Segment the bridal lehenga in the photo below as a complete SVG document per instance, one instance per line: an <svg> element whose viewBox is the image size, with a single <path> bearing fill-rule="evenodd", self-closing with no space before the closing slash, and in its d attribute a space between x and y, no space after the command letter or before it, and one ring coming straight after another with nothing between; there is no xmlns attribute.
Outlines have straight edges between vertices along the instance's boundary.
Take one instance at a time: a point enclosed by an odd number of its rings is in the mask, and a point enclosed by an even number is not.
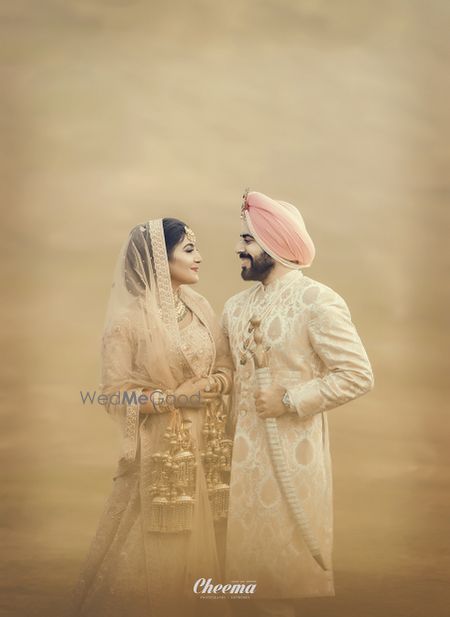
<svg viewBox="0 0 450 617"><path fill-rule="evenodd" d="M231 366L226 344L209 303L188 286L181 286L179 298L192 312L192 321L182 329L178 327L161 219L157 219L135 229L122 248L116 268L102 341L102 392L111 397L106 409L120 427L123 438L123 451L114 477L112 490L104 509L74 592L71 614L82 617L170 617L174 615L228 615L225 601L198 601L192 589L195 582L200 576L222 581L221 564L225 533L231 451L231 442L226 433L226 402L231 384ZM144 389L172 390L189 378L215 375L215 383L221 384L222 397L200 409L171 409L162 413L140 414L137 399ZM114 399L112 395L125 392L127 396Z"/></svg>

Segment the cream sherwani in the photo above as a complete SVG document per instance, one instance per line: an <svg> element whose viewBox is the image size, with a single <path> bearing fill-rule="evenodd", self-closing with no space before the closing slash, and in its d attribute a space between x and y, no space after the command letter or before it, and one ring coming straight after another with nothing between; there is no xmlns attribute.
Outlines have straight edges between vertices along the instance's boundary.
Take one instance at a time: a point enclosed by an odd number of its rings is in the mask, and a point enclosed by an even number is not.
<svg viewBox="0 0 450 617"><path fill-rule="evenodd" d="M302 274L302 270L293 270L266 286L259 283L229 299L224 307L223 326L228 336L235 369L233 412L236 424L231 480L227 546L227 581L242 580L257 581L256 598L291 598L334 595L332 560L333 525L331 460L326 412L363 394L373 387L373 375L367 355L353 323L346 303L334 290ZM275 477L265 432L264 421L256 415L254 400L255 379L253 361L241 366L240 357L243 341L248 335L248 322L253 315L261 316L264 339L271 348L268 355L272 378L289 391L297 413L285 413L277 419L283 452L297 493L300 498L328 569L324 571L311 556L295 523Z"/></svg>

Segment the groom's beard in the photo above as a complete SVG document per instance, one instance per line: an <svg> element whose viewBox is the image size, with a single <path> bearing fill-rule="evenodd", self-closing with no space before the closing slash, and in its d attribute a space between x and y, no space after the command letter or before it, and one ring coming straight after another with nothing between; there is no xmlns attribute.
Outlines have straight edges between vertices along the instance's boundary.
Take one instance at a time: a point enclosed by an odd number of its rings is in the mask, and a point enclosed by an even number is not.
<svg viewBox="0 0 450 617"><path fill-rule="evenodd" d="M248 281L254 280L255 281L264 281L274 267L275 265L275 260L265 252L262 252L261 255L255 258L246 253L240 253L238 257L250 259L250 265L242 268L241 273L242 279Z"/></svg>

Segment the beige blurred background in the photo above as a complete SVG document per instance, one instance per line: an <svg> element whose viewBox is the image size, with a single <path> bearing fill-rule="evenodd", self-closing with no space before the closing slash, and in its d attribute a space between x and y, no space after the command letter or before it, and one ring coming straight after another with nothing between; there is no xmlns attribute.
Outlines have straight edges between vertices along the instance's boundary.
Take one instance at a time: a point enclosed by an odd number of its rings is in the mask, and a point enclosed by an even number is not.
<svg viewBox="0 0 450 617"><path fill-rule="evenodd" d="M81 406L79 389L96 389L99 379L99 339L116 255L129 229L136 223L162 216L180 217L196 230L204 260L198 288L219 311L227 297L245 287L233 249L238 233L240 197L245 186L298 205L317 247L317 259L306 274L335 288L346 299L375 369L376 389L369 395L329 413L334 467L336 598L306 599L299 604L299 617L443 617L449 615L449 428L446 394L448 340L445 336L448 275L446 220L449 205L450 119L449 109L450 5L444 0L296 0L182 1L2 0L0 4L1 86L1 225L3 379L1 432L2 528L1 615L61 617L109 491L120 447L115 427L102 408Z"/></svg>

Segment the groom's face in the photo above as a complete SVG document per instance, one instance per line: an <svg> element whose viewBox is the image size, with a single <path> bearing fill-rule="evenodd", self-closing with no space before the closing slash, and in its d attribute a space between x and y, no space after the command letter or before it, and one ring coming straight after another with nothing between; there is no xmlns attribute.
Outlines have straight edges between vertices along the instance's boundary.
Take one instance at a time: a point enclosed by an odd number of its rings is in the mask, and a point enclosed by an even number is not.
<svg viewBox="0 0 450 617"><path fill-rule="evenodd" d="M264 281L276 263L258 244L252 235L245 221L242 221L242 224L239 243L237 244L235 249L241 261L241 277L245 280Z"/></svg>

